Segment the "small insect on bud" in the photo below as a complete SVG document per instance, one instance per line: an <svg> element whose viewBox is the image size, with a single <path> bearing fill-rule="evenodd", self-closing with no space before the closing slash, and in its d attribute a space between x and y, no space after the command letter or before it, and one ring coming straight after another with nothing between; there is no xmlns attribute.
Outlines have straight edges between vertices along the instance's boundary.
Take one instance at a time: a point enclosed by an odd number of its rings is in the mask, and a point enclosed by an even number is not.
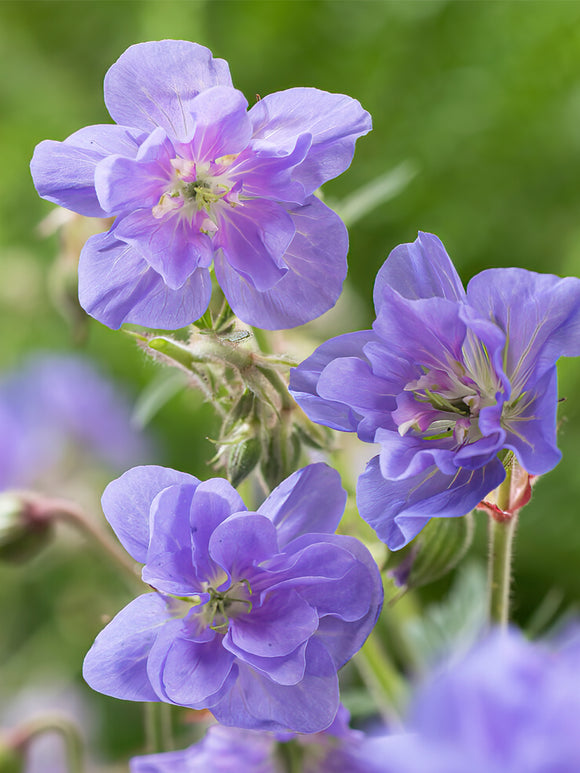
<svg viewBox="0 0 580 773"><path fill-rule="evenodd" d="M5 492L0 495L0 561L20 562L31 558L45 546L51 538L52 528L50 520L43 517L36 506L33 498L24 493L14 492ZM1 766L0 773L4 773Z"/></svg>

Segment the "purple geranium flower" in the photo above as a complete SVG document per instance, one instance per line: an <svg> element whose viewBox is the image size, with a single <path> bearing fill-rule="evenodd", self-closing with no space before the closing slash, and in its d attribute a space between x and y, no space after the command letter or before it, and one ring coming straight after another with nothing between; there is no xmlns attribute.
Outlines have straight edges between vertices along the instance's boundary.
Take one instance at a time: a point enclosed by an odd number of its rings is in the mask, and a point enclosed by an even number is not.
<svg viewBox="0 0 580 773"><path fill-rule="evenodd" d="M333 534L343 512L346 496L337 473L322 463L299 470L276 488L255 514L248 512L236 491L223 478L200 482L192 476L159 467L135 467L108 486L103 497L104 513L127 551L144 566L142 579L156 590L130 602L98 636L84 663L84 677L94 689L117 698L145 701L164 701L197 709L208 708L222 724L254 729L317 732L329 726L338 710L337 670L360 648L375 623L383 599L379 571L365 547L355 538Z"/></svg>
<svg viewBox="0 0 580 773"><path fill-rule="evenodd" d="M538 274L518 268L485 270L471 280L466 292L439 238L422 233L414 243L397 246L378 273L373 294L377 316L372 329L340 336L323 344L291 374L291 392L312 420L343 431L356 431L363 441L380 443L381 453L372 459L358 482L357 501L360 512L390 549L399 549L415 537L432 516L447 517L465 515L504 480L505 469L498 455L504 448L514 452L520 465L532 476L548 472L558 463L561 455L556 446L557 384L555 362L561 356L580 355L580 279Z"/></svg>
<svg viewBox="0 0 580 773"><path fill-rule="evenodd" d="M66 451L72 446L97 458L115 470L124 469L127 465L146 460L151 454L147 437L132 426L130 401L116 385L99 373L90 361L77 356L48 354L38 354L29 358L19 369L6 374L0 382L0 490L32 485L42 476L54 476L55 469L63 460Z"/></svg>
<svg viewBox="0 0 580 773"><path fill-rule="evenodd" d="M269 95L249 109L244 95L233 87L226 61L213 58L208 48L186 41L169 40L132 45L109 70L105 79L105 103L117 125L99 125L82 128L63 142L45 141L37 146L30 168L40 196L83 215L117 217L109 232L89 238L82 251L79 268L79 293L82 306L102 323L116 329L124 322L169 329L182 327L201 317L208 305L211 292L210 267L213 261L216 277L235 313L247 323L270 329L294 327L318 316L335 305L346 273L347 233L339 217L312 194L321 184L343 172L351 163L356 139L371 129L371 118L355 99L310 88L295 88Z"/></svg>
<svg viewBox="0 0 580 773"><path fill-rule="evenodd" d="M576 773L580 768L580 736L578 725L580 714L580 643L579 637L556 649L526 642L516 631L495 633L459 662L454 661L420 689L415 699L409 724L412 734L393 737L385 750L385 773L490 773L495 770L504 773Z"/></svg>
<svg viewBox="0 0 580 773"><path fill-rule="evenodd" d="M384 769L385 752L389 749L390 741L387 736L368 737L363 733L352 729L348 726L349 716L345 708L340 706L337 716L331 726L325 731L311 735L288 734L284 737L271 733L219 726L211 726L202 741L182 751L164 753L133 758L130 763L131 773L209 773L279 773L286 768L284 763L285 755L293 753L283 749L286 744L295 745L295 756L301 761L300 773L382 773Z"/></svg>

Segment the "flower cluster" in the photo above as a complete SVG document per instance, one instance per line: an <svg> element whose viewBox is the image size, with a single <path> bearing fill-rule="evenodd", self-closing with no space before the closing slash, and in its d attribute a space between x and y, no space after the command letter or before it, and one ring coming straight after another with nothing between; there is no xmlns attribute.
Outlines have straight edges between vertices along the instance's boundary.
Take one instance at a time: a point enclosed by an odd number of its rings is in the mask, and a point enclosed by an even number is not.
<svg viewBox="0 0 580 773"><path fill-rule="evenodd" d="M116 124L84 127L62 142L46 140L37 146L30 168L40 196L83 215L117 218L109 232L91 237L82 250L79 268L79 294L82 307L112 329L126 322L166 329L180 328L201 317L210 302L212 261L217 279L236 315L246 322L267 329L289 328L307 322L331 308L338 298L346 272L347 234L340 218L312 194L321 184L343 172L351 163L356 139L371 129L370 117L355 99L310 88L294 88L262 98L248 111L245 96L233 87L227 64L201 45L185 41L166 40L132 45L107 72L104 86L106 107Z"/></svg>
<svg viewBox="0 0 580 773"><path fill-rule="evenodd" d="M559 647L553 648L527 642L519 633L513 631L509 633L496 633L483 642L459 662L454 662L434 676L416 695L409 723L410 735L393 736L385 754L384 773L485 773L498 770L504 773L574 773L580 769L580 737L577 731L580 712L580 639L577 632Z"/></svg>
<svg viewBox="0 0 580 773"><path fill-rule="evenodd" d="M100 633L84 662L84 678L94 689L114 697L143 701L163 701L198 709L207 707L222 724L252 729L317 732L329 727L339 707L337 671L362 645L374 625L382 604L382 585L378 569L366 548L357 539L333 534L343 512L346 496L337 473L322 463L299 470L277 487L255 513L249 513L236 491L223 478L200 482L192 476L155 466L133 468L108 486L103 497L103 511L127 552L144 565L142 579L156 590L136 598Z"/></svg>
<svg viewBox="0 0 580 773"><path fill-rule="evenodd" d="M291 374L290 386L294 397L313 421L344 431L356 431L363 441L380 443L380 454L372 459L358 482L357 503L361 514L391 549L400 549L417 535L431 517L464 516L505 479L503 452L512 452L525 472L535 476L551 470L561 458L556 445L557 381L555 363L560 356L580 356L580 279L538 274L518 268L486 270L471 279L466 292L439 238L422 233L414 243L397 246L378 273L373 293L377 317L371 330L342 335L323 344Z"/></svg>
<svg viewBox="0 0 580 773"><path fill-rule="evenodd" d="M131 773L208 773L281 773L285 768L284 761L290 759L300 764L300 773L383 773L384 761L390 745L390 739L385 735L372 737L348 727L349 715L345 708L340 706L335 720L327 730L313 735L289 734L285 735L217 726L211 726L202 741L182 751L164 753L133 758L130 764Z"/></svg>

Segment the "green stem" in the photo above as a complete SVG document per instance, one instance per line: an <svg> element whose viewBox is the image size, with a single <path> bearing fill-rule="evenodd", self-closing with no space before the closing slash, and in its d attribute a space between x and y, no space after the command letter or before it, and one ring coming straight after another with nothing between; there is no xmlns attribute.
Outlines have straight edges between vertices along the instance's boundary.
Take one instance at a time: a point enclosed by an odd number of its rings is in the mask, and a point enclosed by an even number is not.
<svg viewBox="0 0 580 773"><path fill-rule="evenodd" d="M73 503L66 500L56 499L48 499L42 502L43 512L49 519L65 522L73 526L78 530L102 551L117 567L130 582L133 588L137 585L142 589L142 583L136 572L137 565L121 550L100 529L96 528L80 508Z"/></svg>
<svg viewBox="0 0 580 773"><path fill-rule="evenodd" d="M145 716L146 753L151 754L160 753L173 750L173 742L171 716L171 705L160 702L152 702L144 704Z"/></svg>
<svg viewBox="0 0 580 773"><path fill-rule="evenodd" d="M379 638L372 632L362 648L353 659L364 682L374 699L378 709L387 724L391 725L401 723L397 708L404 700L406 693L404 680L389 659Z"/></svg>
<svg viewBox="0 0 580 773"><path fill-rule="evenodd" d="M506 629L509 618L509 609L513 539L517 523L517 514L501 519L489 518L489 550L488 573L488 606L490 623ZM499 503L500 499L498 496L498 506L502 507Z"/></svg>

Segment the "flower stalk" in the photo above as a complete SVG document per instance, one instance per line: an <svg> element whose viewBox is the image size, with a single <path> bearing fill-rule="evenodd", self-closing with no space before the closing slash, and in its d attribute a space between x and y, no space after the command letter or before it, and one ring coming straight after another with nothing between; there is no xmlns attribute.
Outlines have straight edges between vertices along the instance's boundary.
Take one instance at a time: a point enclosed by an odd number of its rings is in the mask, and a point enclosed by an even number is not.
<svg viewBox="0 0 580 773"><path fill-rule="evenodd" d="M492 514L489 519L488 596L488 607L489 623L498 625L502 628L507 628L509 617L509 611L513 546L513 540L517 524L517 512L503 516ZM501 490L505 485L509 494L510 478L509 473L498 494L498 506L502 507L505 495Z"/></svg>

